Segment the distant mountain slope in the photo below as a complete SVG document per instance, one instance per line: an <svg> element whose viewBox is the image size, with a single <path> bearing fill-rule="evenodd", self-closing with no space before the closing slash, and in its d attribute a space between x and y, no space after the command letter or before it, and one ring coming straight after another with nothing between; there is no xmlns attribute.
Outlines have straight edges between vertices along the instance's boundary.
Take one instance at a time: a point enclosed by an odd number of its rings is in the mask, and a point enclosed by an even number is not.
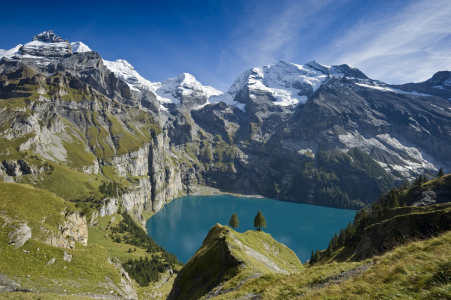
<svg viewBox="0 0 451 300"><path fill-rule="evenodd" d="M28 43L3 52L0 64L1 87L0 92L0 136L4 141L0 158L4 180L30 183L59 193L58 188L45 178L37 181L39 172L27 171L33 156L71 168L76 172L100 174L114 181L123 191L140 190L139 202L138 217L144 208L155 212L178 195L197 192L207 186L244 194L257 194L277 199L338 207L360 209L394 186L423 174L434 175L440 167L450 171L451 127L451 107L444 93L448 90L449 72L439 72L430 80L414 86L426 86L428 90L412 90L370 79L358 69L347 65L327 66L314 61L301 65L284 61L244 71L225 94L211 87L204 86L188 73L160 82L151 82L145 79L125 60L107 61L81 42L70 42L48 31L37 35ZM99 199L88 195L92 184L83 184L83 175L76 180L82 198ZM122 197L107 210L117 209L121 201L132 202ZM125 206L132 209L136 204Z"/></svg>

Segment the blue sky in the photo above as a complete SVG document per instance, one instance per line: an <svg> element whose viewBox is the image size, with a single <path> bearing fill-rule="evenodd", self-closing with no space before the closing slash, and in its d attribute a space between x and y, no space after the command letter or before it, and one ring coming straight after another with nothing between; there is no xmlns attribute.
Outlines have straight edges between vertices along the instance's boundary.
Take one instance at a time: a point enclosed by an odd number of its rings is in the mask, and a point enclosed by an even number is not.
<svg viewBox="0 0 451 300"><path fill-rule="evenodd" d="M108 60L124 59L131 63L142 76L154 82L174 77L183 72L191 73L203 84L225 91L229 88L237 76L247 69L273 63L282 60L300 64L313 60L330 65L346 63L358 68L370 77L390 83L416 82L426 80L439 70L451 70L451 0L382 1L344 0L303 1L279 0L275 1L255 0L237 1L233 0L175 1L80 1L10 1L1 3L0 34L0 48L8 49L31 40L32 36L49 29L71 42L81 41Z"/></svg>

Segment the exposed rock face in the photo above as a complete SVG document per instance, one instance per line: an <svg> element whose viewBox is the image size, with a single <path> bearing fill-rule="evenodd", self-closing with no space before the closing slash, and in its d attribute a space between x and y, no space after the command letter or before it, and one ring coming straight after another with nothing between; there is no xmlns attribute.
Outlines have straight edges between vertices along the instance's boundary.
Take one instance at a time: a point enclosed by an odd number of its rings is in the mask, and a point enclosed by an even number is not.
<svg viewBox="0 0 451 300"><path fill-rule="evenodd" d="M5 173L10 176L18 176L30 174L39 174L43 172L49 168L45 166L41 166L39 167L34 165L30 165L24 160L19 160L15 161L9 160L4 160L0 166L0 174Z"/></svg>
<svg viewBox="0 0 451 300"><path fill-rule="evenodd" d="M165 143L165 136L162 134L156 136L151 146L150 153L150 177L152 189L152 207L153 211L159 211L165 202L169 202L177 196L178 192L183 190L180 173L172 164L167 164L167 160L171 159L167 153L167 143Z"/></svg>
<svg viewBox="0 0 451 300"><path fill-rule="evenodd" d="M88 230L87 225L86 216L82 216L79 212L71 212L65 214L65 223L59 225L59 232L56 234L48 238L45 242L52 245L57 247L68 248L75 248L75 242L78 242L84 245L87 245L88 237Z"/></svg>
<svg viewBox="0 0 451 300"><path fill-rule="evenodd" d="M361 235L355 251L358 255L358 260L364 260L375 255L379 255L394 248L400 244L415 238L424 238L442 231L451 229L451 205L448 203L426 210L412 210L412 208L399 208L399 210L406 210L407 214L402 214L371 226L367 227Z"/></svg>
<svg viewBox="0 0 451 300"><path fill-rule="evenodd" d="M63 38L62 38L54 33L53 30L48 30L50 31L45 31L39 34L34 36L32 39L34 41L38 40L40 41L53 43L51 42L64 42Z"/></svg>
<svg viewBox="0 0 451 300"><path fill-rule="evenodd" d="M179 195L196 192L203 184L230 192L261 195L283 200L349 208L360 208L394 185L424 173L433 174L442 166L448 171L451 146L451 115L447 99L451 84L449 72L439 72L426 82L399 86L391 86L369 78L359 70L348 65L326 66L313 61L300 65L282 61L271 65L244 71L225 94L201 84L191 75L186 73L159 83L152 83L140 76L130 64L123 60L112 62L104 61L99 54L78 43L76 51L68 53L70 45L50 31L37 35L31 43L2 53L4 58L0 63L1 86L0 99L26 98L26 105L13 110L0 108L1 136L11 141L23 138L18 150L37 153L49 161L64 163L85 174L102 174L102 168L112 168L116 176L133 182L128 192L104 205L99 214L112 214L122 202L125 209L139 215L145 210L158 211L163 205ZM19 160L2 159L1 175L8 180L16 176L41 174L39 169L19 164ZM81 160L75 157L71 148L76 144L86 155ZM360 182L357 189L347 182Z"/></svg>
<svg viewBox="0 0 451 300"><path fill-rule="evenodd" d="M110 258L108 263L114 264L114 265L119 273L121 274L122 278L121 277L121 282L119 285L120 288L118 289L122 297L126 299L138 299L137 294L135 289L134 288L134 284L130 278L127 272L123 269L121 264L112 262Z"/></svg>
<svg viewBox="0 0 451 300"><path fill-rule="evenodd" d="M17 227L13 231L8 234L9 239L9 243L10 245L14 245L14 247L18 248L22 247L27 240L31 239L32 236L31 229L26 223L21 223L17 225Z"/></svg>
<svg viewBox="0 0 451 300"><path fill-rule="evenodd" d="M407 92L414 92L428 94L437 96L445 98L451 98L451 71L441 71L434 74L433 77L424 82L418 83L410 83L399 85L392 85L392 87L400 89Z"/></svg>
<svg viewBox="0 0 451 300"><path fill-rule="evenodd" d="M137 151L133 152L117 157L113 158L113 162L112 163L115 167L117 171L119 176L123 177L127 177L127 173L133 176L141 176L148 175L148 169L149 165L148 161L149 153L149 145L145 145Z"/></svg>

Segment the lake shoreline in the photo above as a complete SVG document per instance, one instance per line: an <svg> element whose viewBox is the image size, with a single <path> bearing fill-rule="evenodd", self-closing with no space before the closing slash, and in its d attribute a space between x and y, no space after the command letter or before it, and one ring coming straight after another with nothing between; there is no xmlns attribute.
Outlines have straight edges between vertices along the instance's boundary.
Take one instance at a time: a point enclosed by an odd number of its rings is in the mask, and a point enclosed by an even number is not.
<svg viewBox="0 0 451 300"><path fill-rule="evenodd" d="M227 225L233 212L237 214L240 222L238 231L243 232L254 229L253 223L256 213L260 210L263 214L268 224L264 231L272 235L274 239L292 249L302 261L308 260L313 249L325 249L331 237L341 229L346 227L348 223L353 221L356 212L354 210L340 209L296 202L282 201L274 199L261 197L242 197L229 193L216 193L212 195L189 195L175 199L163 207L155 217L149 219L146 223L147 232L157 243L168 251L176 254L179 259L187 261L202 244L203 240L212 226L218 223Z"/></svg>
<svg viewBox="0 0 451 300"><path fill-rule="evenodd" d="M188 196L211 196L228 195L236 197L246 198L265 199L269 199L288 203L301 204L305 204L317 206L322 207L326 207L344 210L348 210L357 212L359 210L329 206L320 205L308 202L296 201L292 201L280 199L272 198L267 198L261 195L256 194L254 195L243 194L237 193L225 192L215 188L209 187L205 187L193 193L185 194L181 196L175 198L170 201L165 203L166 205L177 199ZM151 218L156 215L159 211L154 213L147 218L146 217L146 222ZM163 206L160 211L165 207Z"/></svg>

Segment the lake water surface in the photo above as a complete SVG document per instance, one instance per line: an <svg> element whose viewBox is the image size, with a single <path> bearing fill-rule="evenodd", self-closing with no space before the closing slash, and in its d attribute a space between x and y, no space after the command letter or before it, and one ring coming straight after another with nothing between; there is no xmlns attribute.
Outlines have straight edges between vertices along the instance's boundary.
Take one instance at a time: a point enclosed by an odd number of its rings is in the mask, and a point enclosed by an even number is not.
<svg viewBox="0 0 451 300"><path fill-rule="evenodd" d="M346 227L349 222L353 220L356 211L317 206L313 205L284 202L271 199L236 197L228 195L218 195L214 196L187 196L176 199L166 205L155 215L148 220L146 226L148 233L155 241L169 252L174 253L181 260L186 263L200 247L210 228L217 223L227 226L231 216L234 212L238 215L239 222L238 233L253 229L253 220L260 209L267 221L267 227L262 230L271 234L273 238L291 248L302 262L310 259L311 251L317 249L322 250L326 248L332 236L342 228Z"/></svg>

